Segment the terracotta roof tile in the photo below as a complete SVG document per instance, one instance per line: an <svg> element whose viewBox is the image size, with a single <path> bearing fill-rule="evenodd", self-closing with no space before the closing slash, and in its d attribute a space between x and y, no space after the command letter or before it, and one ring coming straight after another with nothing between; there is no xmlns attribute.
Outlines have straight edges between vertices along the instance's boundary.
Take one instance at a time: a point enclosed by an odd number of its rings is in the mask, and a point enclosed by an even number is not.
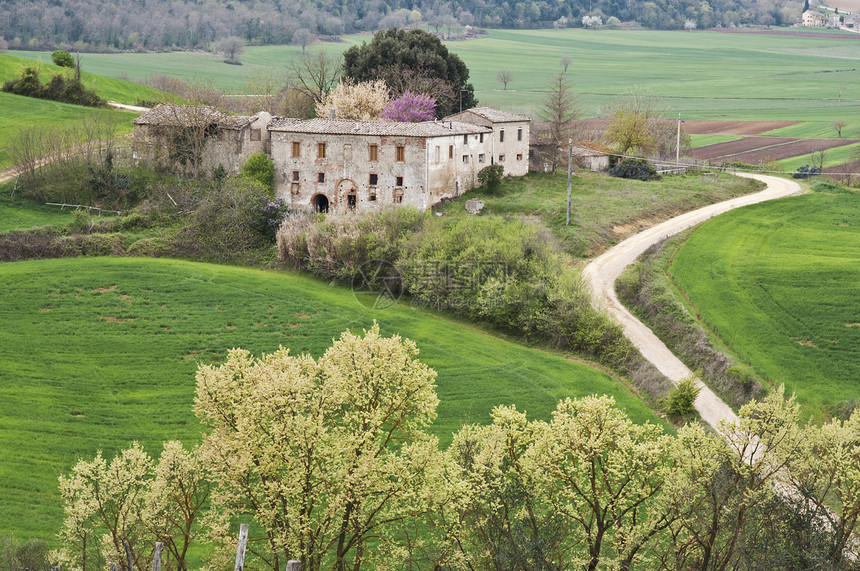
<svg viewBox="0 0 860 571"><path fill-rule="evenodd" d="M231 116L212 107L201 106L166 104L160 104L141 115L132 122L137 125L182 126L197 123L204 120L208 123L215 123L221 128L235 130L241 129L253 122L257 117L239 116Z"/></svg>
<svg viewBox="0 0 860 571"><path fill-rule="evenodd" d="M469 109L460 113L454 114L445 118L446 120L453 119L468 113L474 114L495 123L530 121L532 119L525 115L504 111L488 107L479 107Z"/></svg>
<svg viewBox="0 0 860 571"><path fill-rule="evenodd" d="M303 120L288 118L275 118L269 125L269 131L317 134L331 134L387 136L422 137L436 137L457 135L487 133L491 132L490 128L471 124L448 121L431 121L415 123L380 121L360 121L336 119L318 119Z"/></svg>

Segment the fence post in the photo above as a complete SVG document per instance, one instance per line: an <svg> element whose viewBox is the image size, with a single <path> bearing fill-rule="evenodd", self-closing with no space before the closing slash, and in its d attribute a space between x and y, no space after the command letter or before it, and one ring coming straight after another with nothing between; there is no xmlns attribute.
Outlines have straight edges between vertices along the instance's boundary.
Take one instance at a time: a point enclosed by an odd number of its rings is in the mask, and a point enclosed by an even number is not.
<svg viewBox="0 0 860 571"><path fill-rule="evenodd" d="M286 567L286 571L301 571L301 562L298 560L289 560Z"/></svg>
<svg viewBox="0 0 860 571"><path fill-rule="evenodd" d="M234 571L243 571L244 565L244 560L248 535L249 524L240 524L240 531L235 564Z"/></svg>
<svg viewBox="0 0 860 571"><path fill-rule="evenodd" d="M152 571L161 571L161 561L163 546L163 542L156 542L154 551L153 556Z"/></svg>

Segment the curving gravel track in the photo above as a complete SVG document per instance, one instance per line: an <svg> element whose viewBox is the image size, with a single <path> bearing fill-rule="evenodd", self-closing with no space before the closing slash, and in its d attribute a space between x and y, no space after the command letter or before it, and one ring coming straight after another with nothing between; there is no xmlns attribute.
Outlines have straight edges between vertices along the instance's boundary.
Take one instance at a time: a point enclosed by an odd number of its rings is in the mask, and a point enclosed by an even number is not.
<svg viewBox="0 0 860 571"><path fill-rule="evenodd" d="M583 276L590 287L596 303L606 308L611 315L622 324L625 334L648 360L674 383L693 374L665 345L654 333L627 310L618 300L615 290L615 282L626 266L633 262L652 245L715 216L739 207L784 197L801 192L800 186L792 181L771 176L737 173L741 176L756 179L768 184L765 190L701 208L673 218L628 238L591 261L583 270ZM694 404L702 419L717 430L719 421L736 421L737 417L730 407L699 381L702 390Z"/></svg>

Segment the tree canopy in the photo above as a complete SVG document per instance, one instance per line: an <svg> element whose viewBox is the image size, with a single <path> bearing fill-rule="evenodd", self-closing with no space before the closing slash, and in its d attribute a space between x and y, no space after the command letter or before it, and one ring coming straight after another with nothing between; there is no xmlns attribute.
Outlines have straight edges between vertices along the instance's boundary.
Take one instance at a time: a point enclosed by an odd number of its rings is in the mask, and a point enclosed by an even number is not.
<svg viewBox="0 0 860 571"><path fill-rule="evenodd" d="M435 35L419 29L407 30L392 28L375 33L371 42L352 47L344 53L343 75L357 82L383 79L393 94L398 96L407 91L429 95L437 100L436 113L440 117L456 111L462 106L463 110L477 105L472 84L468 83L469 71L465 64L457 55L450 52Z"/></svg>

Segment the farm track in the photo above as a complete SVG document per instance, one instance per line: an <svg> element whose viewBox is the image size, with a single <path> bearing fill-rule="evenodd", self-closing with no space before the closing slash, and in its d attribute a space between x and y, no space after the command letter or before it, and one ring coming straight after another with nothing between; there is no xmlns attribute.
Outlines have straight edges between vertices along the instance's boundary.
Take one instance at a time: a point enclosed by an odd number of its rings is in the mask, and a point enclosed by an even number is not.
<svg viewBox="0 0 860 571"><path fill-rule="evenodd" d="M649 247L667 238L720 214L739 207L784 197L801 192L798 183L776 177L754 174L737 173L738 175L762 181L768 185L765 190L701 208L676 217L641 232L623 241L590 262L582 272L591 289L595 302L606 309L622 325L624 333L651 363L674 383L693 375L692 371L677 358L654 333L621 304L615 292L615 282L626 266L632 263ZM731 408L697 378L701 390L694 404L702 419L717 430L721 421L737 421L737 417Z"/></svg>

